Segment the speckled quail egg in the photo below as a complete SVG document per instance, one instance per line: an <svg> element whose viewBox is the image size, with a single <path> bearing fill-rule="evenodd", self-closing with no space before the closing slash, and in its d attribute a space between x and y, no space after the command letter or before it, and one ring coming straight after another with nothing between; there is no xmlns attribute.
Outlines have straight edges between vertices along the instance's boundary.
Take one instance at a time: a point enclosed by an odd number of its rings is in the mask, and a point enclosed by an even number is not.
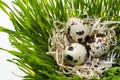
<svg viewBox="0 0 120 80"><path fill-rule="evenodd" d="M91 29L89 25L90 25L89 22L83 20L79 18L73 17L71 19L70 17L66 23L66 28L65 28L67 36L69 40L70 41L76 43L84 43L86 38L86 36L87 38L90 33Z"/></svg>
<svg viewBox="0 0 120 80"><path fill-rule="evenodd" d="M95 34L91 36L88 40L86 44L87 46L86 47L92 57L101 57L103 55L107 55L109 53L110 49L110 41L108 37L103 34L97 33L99 34Z"/></svg>
<svg viewBox="0 0 120 80"><path fill-rule="evenodd" d="M77 65L81 65L84 64L85 61L87 57L87 51L85 47L81 44L77 43L72 43L72 44L66 47L64 54L64 58L65 62L73 66Z"/></svg>

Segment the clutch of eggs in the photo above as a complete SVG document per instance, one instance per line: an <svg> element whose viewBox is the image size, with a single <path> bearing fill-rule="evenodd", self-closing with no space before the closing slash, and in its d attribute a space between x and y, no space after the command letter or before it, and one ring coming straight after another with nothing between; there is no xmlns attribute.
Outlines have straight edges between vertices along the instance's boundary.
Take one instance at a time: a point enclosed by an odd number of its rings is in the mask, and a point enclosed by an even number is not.
<svg viewBox="0 0 120 80"><path fill-rule="evenodd" d="M109 53L110 49L110 41L108 37L103 34L97 33L99 34L95 34L91 36L88 40L86 44L87 46L86 45L87 49L92 57L101 57L103 55L107 55Z"/></svg>
<svg viewBox="0 0 120 80"><path fill-rule="evenodd" d="M66 34L68 38L69 42L70 40L71 45L66 47L65 50L64 54L64 58L65 62L73 66L77 65L81 65L84 64L86 59L88 55L88 52L92 57L96 58L100 58L103 55L107 55L109 53L110 49L110 41L108 37L103 34L99 33L96 33L89 37L89 35L91 32L92 27L94 23L94 22L93 18L92 20L90 19L86 20L74 17L71 18L70 17L66 23L66 29L65 27ZM85 46L81 44L86 43L86 46Z"/></svg>
<svg viewBox="0 0 120 80"><path fill-rule="evenodd" d="M87 51L85 47L81 44L77 43L72 43L71 45L67 46L65 50L64 55L65 62L73 66L75 65L79 65L84 64L85 61L87 57Z"/></svg>
<svg viewBox="0 0 120 80"><path fill-rule="evenodd" d="M73 17L71 19L70 17L66 23L66 29L65 30L68 38L71 42L75 42L76 44L76 42L80 43L84 43L86 38L87 36L88 38L88 34L89 35L91 30L90 21L86 21L79 18Z"/></svg>

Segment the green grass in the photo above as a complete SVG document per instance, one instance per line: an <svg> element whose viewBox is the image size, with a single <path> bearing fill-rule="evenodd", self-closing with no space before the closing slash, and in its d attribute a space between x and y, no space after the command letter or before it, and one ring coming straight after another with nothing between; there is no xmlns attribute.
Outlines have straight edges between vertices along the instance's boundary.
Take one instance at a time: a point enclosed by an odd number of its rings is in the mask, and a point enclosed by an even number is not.
<svg viewBox="0 0 120 80"><path fill-rule="evenodd" d="M12 2L14 9L13 11L7 4L0 0L0 7L9 17L14 26L15 30L15 31L10 30L3 27L0 27L0 31L4 32L9 34L9 39L11 43L12 46L16 47L19 51L9 50L7 50L2 48L0 49L5 50L14 55L18 57L17 59L7 60L14 63L27 75L23 76L23 80L81 80L78 76L74 75L74 76L70 78L66 75L61 72L54 71L59 69L59 67L51 56L47 55L46 53L48 50L48 42L49 34L51 33L51 29L53 26L53 21L57 21L66 22L66 20L70 17L77 16L82 17L84 16L81 15L86 14L90 16L102 17L105 19L103 20L108 20L119 21L120 19L120 0L15 0ZM120 67L116 67L120 65L120 60L118 57L117 61L117 64L114 65L114 67L106 71L105 72L105 77L100 79L105 80L113 80L120 79ZM116 31L118 39L118 43L116 47L116 52L120 54L120 35L117 33L120 33L120 27L118 24L116 30Z"/></svg>

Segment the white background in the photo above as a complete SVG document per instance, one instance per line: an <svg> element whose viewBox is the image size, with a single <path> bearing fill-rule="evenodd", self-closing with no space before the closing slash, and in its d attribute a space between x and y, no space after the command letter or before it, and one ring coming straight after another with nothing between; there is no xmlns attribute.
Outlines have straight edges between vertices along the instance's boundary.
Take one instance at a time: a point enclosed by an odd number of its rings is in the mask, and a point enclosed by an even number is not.
<svg viewBox="0 0 120 80"><path fill-rule="evenodd" d="M17 76L16 75L23 76L24 75L26 75L21 71L20 71L18 67L14 64L5 60L15 58L14 56L4 51L1 51L0 49L0 80L21 80L23 79ZM0 26L3 26L12 30L14 30L12 23L10 21L8 16L0 9ZM13 49L11 45L10 44L8 37L8 34L0 32L0 47L8 49ZM5 2L10 6L11 6L11 1L14 1L12 0L2 0ZM15 76L14 74L15 74L16 74Z"/></svg>

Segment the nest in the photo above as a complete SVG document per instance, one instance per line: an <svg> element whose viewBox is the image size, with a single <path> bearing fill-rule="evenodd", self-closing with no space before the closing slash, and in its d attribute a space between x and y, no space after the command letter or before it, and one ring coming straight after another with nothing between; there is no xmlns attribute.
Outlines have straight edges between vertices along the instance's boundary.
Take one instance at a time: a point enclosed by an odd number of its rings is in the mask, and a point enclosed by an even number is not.
<svg viewBox="0 0 120 80"><path fill-rule="evenodd" d="M98 79L100 79L103 75L102 73L106 70L110 68L114 63L115 65L115 59L120 56L116 53L115 52L115 48L112 48L108 54L107 56L99 58L92 58L91 55L89 55L86 61L83 65L75 66L71 66L65 63L64 58L64 51L67 45L71 44L70 43L65 32L65 23L63 22L58 21L54 21L54 28L52 30L52 34L50 34L49 41L48 40L49 46L49 50L48 54L52 56L53 56L53 57L58 65L59 65L60 69L56 71L61 71L65 74L72 75L70 74L74 75L78 75L82 78L88 79L92 79L94 75ZM99 19L95 18L95 22L93 26L92 25L92 29L90 35L90 36L97 31L98 32L99 32L109 37L111 44L112 47L116 46L117 43L116 34L114 30L116 27L112 24L120 23L116 21L104 21L102 22L100 17Z"/></svg>

